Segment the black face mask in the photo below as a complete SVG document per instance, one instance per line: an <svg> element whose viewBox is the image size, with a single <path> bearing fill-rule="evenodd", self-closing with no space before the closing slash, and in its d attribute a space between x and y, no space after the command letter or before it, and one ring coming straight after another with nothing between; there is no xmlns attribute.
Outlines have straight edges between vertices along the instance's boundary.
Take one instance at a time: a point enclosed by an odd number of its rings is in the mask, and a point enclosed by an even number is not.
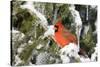
<svg viewBox="0 0 100 67"><path fill-rule="evenodd" d="M56 27L55 32L58 32L58 27L59 26L55 25L55 29Z"/></svg>

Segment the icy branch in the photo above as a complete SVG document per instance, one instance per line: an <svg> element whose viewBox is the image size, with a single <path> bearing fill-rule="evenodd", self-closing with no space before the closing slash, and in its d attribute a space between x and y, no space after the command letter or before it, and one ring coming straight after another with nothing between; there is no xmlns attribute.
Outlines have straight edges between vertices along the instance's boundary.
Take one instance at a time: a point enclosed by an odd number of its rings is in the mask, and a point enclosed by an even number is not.
<svg viewBox="0 0 100 67"><path fill-rule="evenodd" d="M79 45L80 33L81 33L82 25L82 21L79 13L76 9L75 11L75 7L76 6L72 5L69 7L69 11L70 10L73 17L76 29L76 33L78 40L78 47Z"/></svg>
<svg viewBox="0 0 100 67"><path fill-rule="evenodd" d="M33 2L29 1L27 2L23 5L19 6L23 9L28 9L32 12L30 13L35 13L36 15L40 20L40 22L39 22L46 31L48 24L46 19L44 15L43 15L35 9L34 4L33 6Z"/></svg>

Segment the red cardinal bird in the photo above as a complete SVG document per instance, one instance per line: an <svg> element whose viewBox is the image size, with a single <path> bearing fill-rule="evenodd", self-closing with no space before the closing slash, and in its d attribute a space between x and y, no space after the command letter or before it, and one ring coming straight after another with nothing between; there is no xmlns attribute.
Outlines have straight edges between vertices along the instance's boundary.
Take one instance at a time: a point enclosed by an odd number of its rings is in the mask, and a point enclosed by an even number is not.
<svg viewBox="0 0 100 67"><path fill-rule="evenodd" d="M54 39L57 43L57 45L58 45L62 48L70 43L74 43L77 44L77 39L75 35L74 35L66 29L64 27L61 20L60 20L55 24L54 28L55 26L55 32Z"/></svg>

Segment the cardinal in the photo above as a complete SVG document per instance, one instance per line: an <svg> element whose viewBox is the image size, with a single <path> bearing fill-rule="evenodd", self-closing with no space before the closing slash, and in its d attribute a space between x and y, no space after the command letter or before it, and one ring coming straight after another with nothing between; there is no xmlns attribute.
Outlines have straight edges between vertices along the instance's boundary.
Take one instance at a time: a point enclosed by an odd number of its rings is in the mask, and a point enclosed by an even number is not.
<svg viewBox="0 0 100 67"><path fill-rule="evenodd" d="M76 36L69 31L70 30L65 29L65 27L63 25L61 20L60 20L55 24L54 29L55 29L55 33L54 38L57 43L57 45L58 45L62 48L66 46L67 45L69 45L69 43L73 43L77 44L77 40Z"/></svg>
<svg viewBox="0 0 100 67"><path fill-rule="evenodd" d="M60 52L60 56L62 60L62 63L69 63L70 62L70 58L68 57L74 57L75 59L79 59L80 57L78 54L79 50L78 47L77 43L78 45L77 38L74 34L73 34L67 29L66 29L62 23L62 22L61 18L55 25L54 27L55 31L54 35L54 39L58 46L61 47Z"/></svg>

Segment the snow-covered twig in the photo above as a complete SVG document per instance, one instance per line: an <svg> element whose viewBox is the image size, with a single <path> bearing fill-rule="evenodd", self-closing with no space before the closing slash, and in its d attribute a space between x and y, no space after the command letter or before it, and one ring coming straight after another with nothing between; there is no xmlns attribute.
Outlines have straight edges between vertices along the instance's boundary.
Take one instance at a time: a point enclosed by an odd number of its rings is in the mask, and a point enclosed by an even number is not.
<svg viewBox="0 0 100 67"><path fill-rule="evenodd" d="M44 15L37 11L34 6L33 2L29 1L27 2L23 5L19 6L23 9L27 9L30 10L32 14L36 14L36 15L40 20L40 22L39 22L45 30L47 30L47 26L48 26L47 20Z"/></svg>
<svg viewBox="0 0 100 67"><path fill-rule="evenodd" d="M70 10L73 17L73 18L75 25L76 29L76 33L78 41L78 46L80 49L79 43L81 30L82 28L82 21L79 13L76 9L75 11L75 7L76 6L72 5L69 7L69 11Z"/></svg>

